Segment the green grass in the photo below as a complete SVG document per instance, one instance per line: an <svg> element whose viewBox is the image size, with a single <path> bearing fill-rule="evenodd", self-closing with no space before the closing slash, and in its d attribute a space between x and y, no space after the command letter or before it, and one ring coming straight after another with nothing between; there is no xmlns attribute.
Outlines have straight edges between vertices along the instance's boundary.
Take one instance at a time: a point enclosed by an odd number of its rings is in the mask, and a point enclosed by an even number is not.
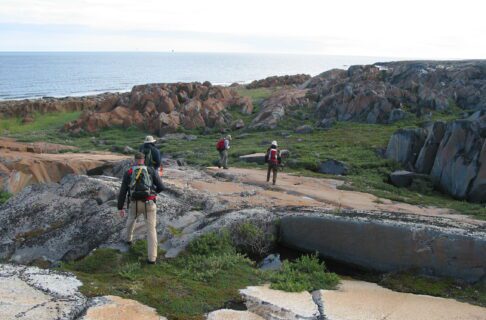
<svg viewBox="0 0 486 320"><path fill-rule="evenodd" d="M472 285L458 282L448 278L435 278L417 275L413 273L403 272L405 273L396 273L387 275L383 277L379 284L395 291L429 295L447 298L453 298L462 301L481 306L486 308L486 287L479 285Z"/></svg>
<svg viewBox="0 0 486 320"><path fill-rule="evenodd" d="M1 191L0 192L0 205L4 204L11 196L11 194L7 192Z"/></svg>
<svg viewBox="0 0 486 320"><path fill-rule="evenodd" d="M136 242L127 254L110 249L98 249L88 256L78 261L63 264L61 269L74 272L83 283L80 291L87 296L115 295L136 300L153 307L161 314L171 319L204 319L205 313L222 308L229 302L237 302L241 299L238 290L250 285L257 285L268 281L279 288L294 291L310 290L316 288L333 288L337 283L338 279L336 275L327 272L314 256L289 264L281 271L261 271L256 268L254 263L241 253L238 253L232 243L227 230L222 232L206 234L190 243L187 252L174 259L162 261L155 265L148 265L143 262L146 258L146 243L142 241Z"/></svg>
<svg viewBox="0 0 486 320"><path fill-rule="evenodd" d="M0 132L14 135L19 134L27 134L31 133L33 134L39 131L56 131L63 127L65 123L75 120L80 116L81 112L59 112L55 113L50 113L42 114L38 113L34 114L34 121L30 123L22 123L22 118L12 118L0 119Z"/></svg>

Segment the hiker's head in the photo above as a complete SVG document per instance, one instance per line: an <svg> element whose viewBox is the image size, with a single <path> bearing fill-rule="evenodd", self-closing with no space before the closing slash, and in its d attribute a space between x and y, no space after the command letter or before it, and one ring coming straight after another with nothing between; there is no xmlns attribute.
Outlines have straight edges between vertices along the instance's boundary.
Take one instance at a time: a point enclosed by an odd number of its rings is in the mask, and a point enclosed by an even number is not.
<svg viewBox="0 0 486 320"><path fill-rule="evenodd" d="M139 152L137 152L134 156L135 162L140 165L143 164L144 164L145 156L143 153Z"/></svg>
<svg viewBox="0 0 486 320"><path fill-rule="evenodd" d="M226 138L226 139L231 141L232 139L231 135L227 135Z"/></svg>
<svg viewBox="0 0 486 320"><path fill-rule="evenodd" d="M278 147L277 141L273 140L275 141L272 141L271 146Z"/></svg>
<svg viewBox="0 0 486 320"><path fill-rule="evenodd" d="M146 136L144 142L146 144L154 143L157 141L152 137L154 136Z"/></svg>

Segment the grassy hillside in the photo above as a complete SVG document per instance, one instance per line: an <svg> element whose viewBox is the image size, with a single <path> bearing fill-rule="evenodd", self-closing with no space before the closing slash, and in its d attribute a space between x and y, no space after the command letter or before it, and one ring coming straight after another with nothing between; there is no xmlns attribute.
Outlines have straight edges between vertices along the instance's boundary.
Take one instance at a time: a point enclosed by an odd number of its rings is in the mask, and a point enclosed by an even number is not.
<svg viewBox="0 0 486 320"><path fill-rule="evenodd" d="M315 125L312 110L305 108L296 116L286 118L275 130L265 131L254 131L248 130L231 132L234 138L230 153L230 165L246 167L265 167L241 162L237 159L241 155L258 152L264 152L272 140L277 140L281 148L290 150L291 156L284 171L296 174L324 177L315 171L322 160L333 159L343 161L351 167L349 176L339 178L347 182L343 188L368 192L387 199L421 205L429 205L450 208L480 219L486 219L486 206L455 200L434 190L430 184L418 183L409 188L396 188L386 182L389 173L401 166L379 156L379 152L385 148L391 135L399 128L416 126L425 120L414 117L389 125L381 125L340 122L328 130L316 130L310 134L296 134L293 129L302 124ZM146 133L136 128L123 129L119 128L108 129L95 134L73 136L58 131L65 122L76 118L79 113L61 113L57 114L36 115L34 123L22 124L17 118L13 121L1 120L0 131L24 141L37 141L41 140L78 146L82 151L95 150L119 150L127 145L136 148L143 140ZM182 139L166 141L161 148L162 152L177 157L185 158L190 165L209 166L213 165L218 156L214 145L221 135L216 131L204 134L201 130L180 130L180 132L197 136L196 140L190 141ZM263 99L272 93L272 89L256 89L250 90L239 88L239 93L251 97L257 111ZM433 120L450 120L458 117L461 110L455 107L451 113L434 113ZM236 109L230 108L229 112L234 120L241 118L248 124L254 118L255 114L249 116L242 114Z"/></svg>

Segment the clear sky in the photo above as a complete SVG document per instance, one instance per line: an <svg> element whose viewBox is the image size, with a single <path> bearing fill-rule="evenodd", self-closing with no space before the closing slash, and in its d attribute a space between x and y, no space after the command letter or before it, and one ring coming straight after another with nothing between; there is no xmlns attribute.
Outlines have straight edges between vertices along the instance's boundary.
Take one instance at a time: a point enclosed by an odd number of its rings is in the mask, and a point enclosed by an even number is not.
<svg viewBox="0 0 486 320"><path fill-rule="evenodd" d="M298 53L392 57L431 58L486 58L486 1L460 0L431 1L427 0L290 0L248 0L242 1L220 0L51 0L0 0L0 51L171 51Z"/></svg>

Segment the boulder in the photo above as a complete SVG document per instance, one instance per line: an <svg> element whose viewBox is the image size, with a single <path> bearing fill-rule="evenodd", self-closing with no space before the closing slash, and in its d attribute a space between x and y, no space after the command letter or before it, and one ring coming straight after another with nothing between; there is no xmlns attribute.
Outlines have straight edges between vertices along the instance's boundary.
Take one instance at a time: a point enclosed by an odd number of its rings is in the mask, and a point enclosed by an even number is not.
<svg viewBox="0 0 486 320"><path fill-rule="evenodd" d="M245 127L245 124L243 120L241 119L239 119L234 122L233 121L232 128L233 130L237 130L241 129Z"/></svg>
<svg viewBox="0 0 486 320"><path fill-rule="evenodd" d="M265 164L265 153L253 153L255 154L244 155L239 157L240 162L241 161L248 162L252 163Z"/></svg>
<svg viewBox="0 0 486 320"><path fill-rule="evenodd" d="M271 254L264 258L264 260L259 264L259 268L262 270L277 270L281 269L282 265L282 261L280 259L280 255L278 254Z"/></svg>
<svg viewBox="0 0 486 320"><path fill-rule="evenodd" d="M413 181L414 175L414 173L409 171L402 170L398 170L391 173L389 177L391 184L392 184L397 187L407 187L411 185Z"/></svg>
<svg viewBox="0 0 486 320"><path fill-rule="evenodd" d="M245 289L239 291L249 311L258 315L266 319L304 319L315 320L319 318L320 314L317 306L314 302L310 293L306 292L293 293L270 289L268 286L261 286L257 287L248 287Z"/></svg>
<svg viewBox="0 0 486 320"><path fill-rule="evenodd" d="M325 118L318 122L317 121L317 126L321 128L328 129L332 127L336 122L335 119L329 119Z"/></svg>
<svg viewBox="0 0 486 320"><path fill-rule="evenodd" d="M429 128L427 137L423 146L421 149L415 164L415 170L420 173L429 174L433 166L438 149L444 135L446 124L447 123L440 121L433 123L432 128Z"/></svg>
<svg viewBox="0 0 486 320"><path fill-rule="evenodd" d="M347 175L349 170L347 165L345 163L335 160L331 159L320 163L318 170L319 173L337 175Z"/></svg>
<svg viewBox="0 0 486 320"><path fill-rule="evenodd" d="M417 128L408 128L406 129L400 129L392 135L389 141L386 152L386 158L393 160L400 163L409 168L413 168L420 151L425 143L426 133L425 129Z"/></svg>
<svg viewBox="0 0 486 320"><path fill-rule="evenodd" d="M407 112L401 109L393 109L390 113L388 121L388 123L393 123L402 120L407 116Z"/></svg>
<svg viewBox="0 0 486 320"><path fill-rule="evenodd" d="M304 125L297 127L295 130L296 133L303 134L309 134L313 132L314 130L312 126L308 125Z"/></svg>

